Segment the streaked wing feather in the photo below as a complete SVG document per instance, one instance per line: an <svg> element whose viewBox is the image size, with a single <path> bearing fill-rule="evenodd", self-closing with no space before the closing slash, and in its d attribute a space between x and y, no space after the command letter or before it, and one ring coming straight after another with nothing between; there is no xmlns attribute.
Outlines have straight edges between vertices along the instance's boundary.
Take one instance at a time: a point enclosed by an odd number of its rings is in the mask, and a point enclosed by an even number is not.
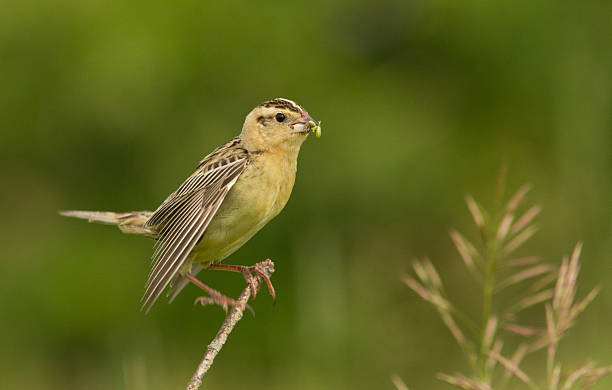
<svg viewBox="0 0 612 390"><path fill-rule="evenodd" d="M234 139L222 147L218 148L201 162L196 172L190 177L172 194L165 201L153 214L146 225L158 231L158 241L152 259L152 267L146 285L141 309L148 311L178 272L190 253L201 237L227 194L247 165L247 154L242 148L232 148L227 146L235 146L240 142Z"/></svg>
<svg viewBox="0 0 612 390"><path fill-rule="evenodd" d="M149 277L149 282L152 281L151 275L157 270L157 265L168 250L172 249L170 243L180 236L180 232L185 230L186 224L190 213L198 210L198 207L205 208L205 205L214 204L210 197L222 192L229 182L237 178L244 168L245 160L238 163L234 163L226 165L222 176L218 175L219 172L215 172L212 181L208 179L202 182L206 190L205 198L200 202L190 202L189 197L199 192L181 196L178 206L174 207L175 213L172 219L165 224L160 233L161 240L159 240L152 258L152 268ZM146 288L150 287L148 282ZM221 197L220 201L224 200Z"/></svg>
<svg viewBox="0 0 612 390"><path fill-rule="evenodd" d="M211 209L219 206L225 194L224 189L214 188L207 191L213 196L213 200L209 198L205 199L201 196L206 194L201 192L193 205L186 210L187 214L185 221L181 221L181 217L176 219L180 222L176 226L172 225L167 238L168 244L163 245L163 249L159 254L153 272L149 279L152 283L160 277L165 277L164 273L175 264L163 263L164 259L180 257L180 253L184 248L183 242L187 241L194 230L198 218L213 218L216 209ZM194 217L190 218L194 213L198 213ZM149 283L146 288L150 287ZM158 267L162 262L163 264Z"/></svg>
<svg viewBox="0 0 612 390"><path fill-rule="evenodd" d="M241 142L239 137L235 137L225 144L220 146L204 158L199 164L196 172L186 179L176 191L169 195L160 207L153 214L146 224L147 227L154 227L163 225L169 214L183 203L183 198L213 182L223 174L224 170L235 163L241 163L246 157L246 151L239 146Z"/></svg>
<svg viewBox="0 0 612 390"><path fill-rule="evenodd" d="M153 280L151 285L149 285L149 291L143 304L143 308L147 305L147 313L154 303L183 264L188 255L204 232L214 213L208 213L200 212L191 224L189 230L183 231L181 235L177 235L178 241L174 250L169 253L166 258L161 260L159 265L160 269L157 276L152 276Z"/></svg>
<svg viewBox="0 0 612 390"><path fill-rule="evenodd" d="M179 208L173 220L168 223L164 230L164 234L161 245L157 248L153 256L155 262L146 285L146 294L153 282L157 281L163 266L159 266L164 260L173 257L183 241L205 211L203 208L203 192L199 192L186 202L184 207Z"/></svg>
<svg viewBox="0 0 612 390"><path fill-rule="evenodd" d="M167 297L169 297L169 303L172 303L181 291L189 284L189 280L185 277L180 275L176 275L174 280L172 281L170 290L168 292ZM196 277L197 275L204 267L199 263L192 265L191 274Z"/></svg>

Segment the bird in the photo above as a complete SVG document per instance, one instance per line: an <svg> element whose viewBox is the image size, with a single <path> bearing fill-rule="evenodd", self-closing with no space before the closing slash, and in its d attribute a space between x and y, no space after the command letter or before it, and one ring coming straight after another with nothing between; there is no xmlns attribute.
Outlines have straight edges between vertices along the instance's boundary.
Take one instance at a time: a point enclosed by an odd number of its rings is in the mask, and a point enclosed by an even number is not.
<svg viewBox="0 0 612 390"><path fill-rule="evenodd" d="M202 159L193 173L153 211L116 212L69 210L59 212L64 216L86 219L90 222L117 225L122 232L146 236L156 241L149 274L141 301L141 309L147 313L166 289L171 302L190 281L209 294L195 299L203 305L212 304L220 305L227 311L227 307L241 304L198 280L196 276L202 269L241 272L255 297L254 274L263 278L274 301L276 296L272 283L262 268L267 262L261 262L251 266L220 264L243 245L266 224L281 212L288 201L294 185L300 148L310 133L320 136L320 122L315 121L302 106L289 99L276 98L257 105L246 117L240 134L215 149Z"/></svg>

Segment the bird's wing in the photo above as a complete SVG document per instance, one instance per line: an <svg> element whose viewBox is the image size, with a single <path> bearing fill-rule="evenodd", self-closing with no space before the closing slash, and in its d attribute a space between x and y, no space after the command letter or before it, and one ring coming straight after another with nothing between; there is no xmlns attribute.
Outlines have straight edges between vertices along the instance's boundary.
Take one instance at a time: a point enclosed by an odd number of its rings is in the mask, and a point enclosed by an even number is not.
<svg viewBox="0 0 612 390"><path fill-rule="evenodd" d="M177 274L171 282L170 287L166 295L169 299L169 303L172 303L182 290L189 284L189 280L184 276ZM199 263L192 265L190 273L194 276L198 276L197 275L204 267Z"/></svg>
<svg viewBox="0 0 612 390"><path fill-rule="evenodd" d="M149 310L184 263L193 248L204 233L226 195L248 164L248 153L239 146L240 141L235 139L218 148L201 162L195 173L191 176L172 194L165 201L150 217L146 225L158 232L158 242L152 258L152 268L147 281L141 309Z"/></svg>

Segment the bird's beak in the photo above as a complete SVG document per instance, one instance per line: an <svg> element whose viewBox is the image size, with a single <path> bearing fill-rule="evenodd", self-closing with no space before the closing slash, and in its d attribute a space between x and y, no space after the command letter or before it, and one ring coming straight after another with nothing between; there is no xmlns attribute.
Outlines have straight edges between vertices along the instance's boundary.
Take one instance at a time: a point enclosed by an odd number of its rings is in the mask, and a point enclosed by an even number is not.
<svg viewBox="0 0 612 390"><path fill-rule="evenodd" d="M296 120L290 124L291 132L296 133L309 133L311 130L311 123L318 123L306 112L304 112L301 117Z"/></svg>

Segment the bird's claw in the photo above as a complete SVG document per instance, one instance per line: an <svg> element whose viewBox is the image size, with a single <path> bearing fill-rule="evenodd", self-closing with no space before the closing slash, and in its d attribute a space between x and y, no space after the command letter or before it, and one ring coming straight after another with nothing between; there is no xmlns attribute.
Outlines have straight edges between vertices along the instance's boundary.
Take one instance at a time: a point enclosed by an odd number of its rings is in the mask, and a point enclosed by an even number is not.
<svg viewBox="0 0 612 390"><path fill-rule="evenodd" d="M225 296L221 294L214 294L210 296L200 296L195 299L194 304L200 304L203 306L209 305L209 304L221 306L227 314L228 306L234 307L238 307L242 309L246 308L254 315L255 315L254 311L250 305L246 304Z"/></svg>
<svg viewBox="0 0 612 390"><path fill-rule="evenodd" d="M252 266L246 266L242 269L242 273L246 281L251 287L251 292L253 299L255 299L259 289L255 287L255 279L253 273L259 276L266 282L268 289L269 293L272 298L274 303L276 303L276 297L275 290L269 277L265 270L266 267L273 267L273 264L271 260L267 259L267 260L257 263Z"/></svg>
<svg viewBox="0 0 612 390"><path fill-rule="evenodd" d="M256 297L258 290L256 287L255 277L261 277L266 282L269 292L273 299L274 304L276 301L276 296L275 291L269 276L268 275L274 271L274 264L269 258L267 260L257 263L252 266L220 264L210 264L207 268L214 270L223 270L227 271L238 272L242 274L247 283L250 288L251 295L253 299Z"/></svg>

